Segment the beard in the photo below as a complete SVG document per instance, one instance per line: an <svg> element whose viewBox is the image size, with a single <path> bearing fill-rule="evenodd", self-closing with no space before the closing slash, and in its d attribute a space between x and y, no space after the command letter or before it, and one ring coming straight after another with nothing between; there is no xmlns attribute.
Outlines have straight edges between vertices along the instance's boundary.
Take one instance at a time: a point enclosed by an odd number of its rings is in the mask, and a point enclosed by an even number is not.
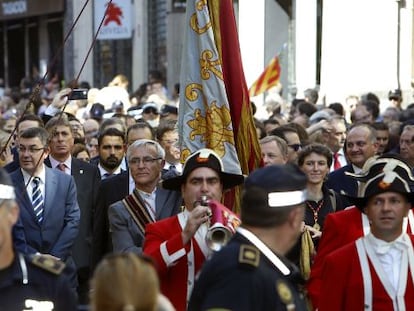
<svg viewBox="0 0 414 311"><path fill-rule="evenodd" d="M109 169L109 170L113 170L118 167L121 163L122 162L122 158L120 159L114 156L109 156L108 158L104 159L101 158L100 162L103 167Z"/></svg>

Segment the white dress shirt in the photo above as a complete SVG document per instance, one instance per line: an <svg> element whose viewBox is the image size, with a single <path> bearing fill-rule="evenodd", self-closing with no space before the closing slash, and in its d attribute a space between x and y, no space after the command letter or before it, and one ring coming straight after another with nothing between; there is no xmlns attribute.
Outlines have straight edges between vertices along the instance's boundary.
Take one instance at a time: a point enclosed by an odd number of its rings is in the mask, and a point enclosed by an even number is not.
<svg viewBox="0 0 414 311"><path fill-rule="evenodd" d="M383 240L377 238L371 233L367 235L367 240L372 246L378 258L385 273L393 287L395 291L397 291L399 282L400 272L400 266L402 253L407 247L403 240L401 235L395 240L391 242L387 242Z"/></svg>

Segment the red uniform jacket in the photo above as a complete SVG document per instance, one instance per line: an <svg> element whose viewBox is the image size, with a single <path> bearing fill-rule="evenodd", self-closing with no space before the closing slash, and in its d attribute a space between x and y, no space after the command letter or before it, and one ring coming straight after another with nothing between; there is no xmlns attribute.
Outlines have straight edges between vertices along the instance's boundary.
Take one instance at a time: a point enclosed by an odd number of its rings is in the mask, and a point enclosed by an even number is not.
<svg viewBox="0 0 414 311"><path fill-rule="evenodd" d="M361 267L355 241L330 254L325 258L325 262L322 273L321 287L319 305L319 311L332 310L338 311L342 310L346 311L351 310L364 310L364 291ZM371 310L380 311L386 311L393 310L393 306L392 301L385 289L374 269L370 260L368 259L372 282L372 306ZM414 286L410 271L408 271L406 291L405 292L405 304L406 310L414 310ZM412 244L414 239L410 234Z"/></svg>
<svg viewBox="0 0 414 311"><path fill-rule="evenodd" d="M184 212L177 215L154 223L148 224L146 228L143 252L151 257L155 260L160 280L161 290L164 295L169 298L177 311L185 311L187 306L187 300L194 283L194 277L200 269L206 258L205 250L203 252L199 245L205 244L204 240L200 241L197 237L192 239L190 243L183 245L181 234L185 223L183 219Z"/></svg>
<svg viewBox="0 0 414 311"><path fill-rule="evenodd" d="M334 213L328 214L325 220L323 232L318 247L318 251L311 269L311 273L310 278L307 284L308 295L315 309L318 307L319 303L321 280L322 271L326 256L345 245L354 241L361 237L369 232L369 224L366 217L363 218L363 215L359 209L355 207L352 207L345 210ZM407 226L407 232L412 232L411 227L413 224L410 218L410 226ZM409 218L412 217L412 212Z"/></svg>

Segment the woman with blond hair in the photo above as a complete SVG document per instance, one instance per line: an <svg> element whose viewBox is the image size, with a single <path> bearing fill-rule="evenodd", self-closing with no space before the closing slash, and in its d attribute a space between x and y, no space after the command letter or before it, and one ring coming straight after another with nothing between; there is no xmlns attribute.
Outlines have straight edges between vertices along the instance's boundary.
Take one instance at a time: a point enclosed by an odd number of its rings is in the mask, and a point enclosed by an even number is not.
<svg viewBox="0 0 414 311"><path fill-rule="evenodd" d="M112 254L103 259L96 269L91 284L91 311L156 311L159 297L159 283L156 271L150 261L135 254L131 253L125 253L121 254Z"/></svg>

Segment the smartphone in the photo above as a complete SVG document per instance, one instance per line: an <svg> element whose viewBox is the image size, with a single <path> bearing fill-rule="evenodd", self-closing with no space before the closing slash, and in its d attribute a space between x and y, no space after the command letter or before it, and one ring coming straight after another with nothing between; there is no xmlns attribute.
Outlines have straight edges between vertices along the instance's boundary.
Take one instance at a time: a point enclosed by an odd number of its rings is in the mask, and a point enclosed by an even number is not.
<svg viewBox="0 0 414 311"><path fill-rule="evenodd" d="M87 99L88 89L73 89L71 93L69 94L68 99L69 100L85 100Z"/></svg>

